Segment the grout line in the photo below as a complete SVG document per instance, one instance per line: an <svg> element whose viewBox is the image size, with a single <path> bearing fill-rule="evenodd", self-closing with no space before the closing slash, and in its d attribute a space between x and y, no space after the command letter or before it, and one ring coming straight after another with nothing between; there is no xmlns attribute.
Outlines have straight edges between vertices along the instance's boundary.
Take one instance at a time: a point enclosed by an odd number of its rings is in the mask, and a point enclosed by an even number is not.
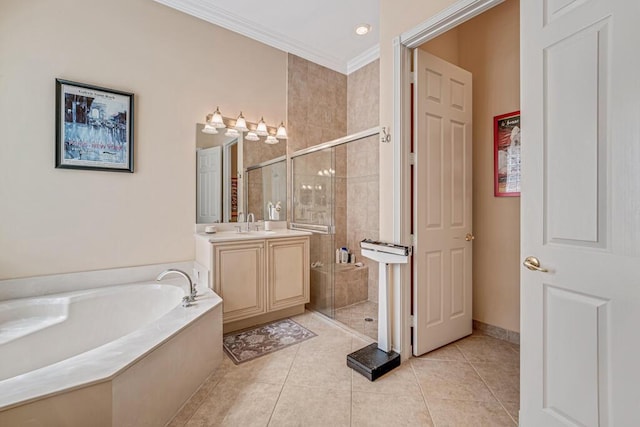
<svg viewBox="0 0 640 427"><path fill-rule="evenodd" d="M412 372L420 390L423 400L424 403L430 418L432 422L434 427L437 427L436 422L433 416L432 412L430 408L424 391L416 373L412 361L407 362L410 364Z"/></svg>
<svg viewBox="0 0 640 427"><path fill-rule="evenodd" d="M487 382L473 364L473 363L469 362L469 364L476 373L481 380L489 390L499 404L512 421L515 422L515 420L503 404L503 402L498 397L494 391L489 385ZM483 363L484 362L479 362L479 363Z"/></svg>
<svg viewBox="0 0 640 427"><path fill-rule="evenodd" d="M286 375L275 403L268 420L267 423L267 427L271 422L272 418L276 408L278 404L283 391L290 374L292 368L294 364L300 350L300 347L302 343L298 343L300 344L297 344L296 352L292 360Z"/></svg>

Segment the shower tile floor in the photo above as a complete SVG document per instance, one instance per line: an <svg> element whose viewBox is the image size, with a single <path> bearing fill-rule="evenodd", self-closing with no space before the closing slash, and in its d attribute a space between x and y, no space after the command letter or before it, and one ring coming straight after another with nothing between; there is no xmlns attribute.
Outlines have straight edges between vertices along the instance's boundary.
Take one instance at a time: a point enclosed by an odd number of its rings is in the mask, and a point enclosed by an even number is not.
<svg viewBox="0 0 640 427"><path fill-rule="evenodd" d="M378 325L378 306L377 302L365 301L341 308L335 310L335 320L362 334L363 334L377 341Z"/></svg>
<svg viewBox="0 0 640 427"><path fill-rule="evenodd" d="M373 383L346 366L346 355L368 344L374 340L350 332L321 315L310 312L291 318L316 333L317 337L237 366L226 355L221 366L190 399L169 425L173 427L184 426L384 426L392 425L427 426L516 426L519 403L519 346L484 335L479 332L420 357L412 358Z"/></svg>

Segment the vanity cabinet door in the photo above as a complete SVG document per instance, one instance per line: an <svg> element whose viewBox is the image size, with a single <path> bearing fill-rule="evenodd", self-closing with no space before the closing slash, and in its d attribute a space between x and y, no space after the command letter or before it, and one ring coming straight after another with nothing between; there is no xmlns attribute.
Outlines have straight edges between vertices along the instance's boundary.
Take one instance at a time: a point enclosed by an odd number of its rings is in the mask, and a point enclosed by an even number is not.
<svg viewBox="0 0 640 427"><path fill-rule="evenodd" d="M310 267L309 254L309 237L274 239L267 241L268 248L267 252L268 296L268 310L272 311L290 307L309 302L309 271Z"/></svg>
<svg viewBox="0 0 640 427"><path fill-rule="evenodd" d="M214 291L223 298L223 311L224 323L247 318L266 312L265 291L264 240L213 244L214 286Z"/></svg>

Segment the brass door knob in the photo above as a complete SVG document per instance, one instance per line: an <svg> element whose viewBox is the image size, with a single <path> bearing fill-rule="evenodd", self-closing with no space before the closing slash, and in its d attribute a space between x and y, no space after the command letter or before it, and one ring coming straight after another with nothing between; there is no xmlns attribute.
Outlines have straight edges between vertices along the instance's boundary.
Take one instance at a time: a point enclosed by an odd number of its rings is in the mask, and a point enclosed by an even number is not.
<svg viewBox="0 0 640 427"><path fill-rule="evenodd" d="M465 240L468 241L472 241L476 238L475 237L472 233L467 233L465 237Z"/></svg>
<svg viewBox="0 0 640 427"><path fill-rule="evenodd" d="M540 261L536 257L530 256L524 260L523 265L530 270L534 271L543 272L548 272L548 270L544 268L541 267L541 265Z"/></svg>

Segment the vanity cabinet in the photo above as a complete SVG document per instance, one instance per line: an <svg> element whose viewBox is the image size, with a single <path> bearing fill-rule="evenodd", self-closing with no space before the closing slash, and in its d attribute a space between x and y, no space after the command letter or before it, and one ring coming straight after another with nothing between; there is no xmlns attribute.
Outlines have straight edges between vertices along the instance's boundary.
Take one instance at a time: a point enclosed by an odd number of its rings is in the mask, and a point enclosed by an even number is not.
<svg viewBox="0 0 640 427"><path fill-rule="evenodd" d="M302 313L310 298L310 241L308 235L300 235L289 232L285 236L258 239L228 240L207 242L199 241L196 247L196 261L207 266L210 272L209 285L223 300L223 319L226 332Z"/></svg>
<svg viewBox="0 0 640 427"><path fill-rule="evenodd" d="M272 311L282 309L309 302L310 298L309 289L309 237L297 238L267 240L267 272L268 294L268 310Z"/></svg>
<svg viewBox="0 0 640 427"><path fill-rule="evenodd" d="M213 244L213 263L215 267L213 271L213 290L223 298L223 318L225 323L261 314L266 312L265 295L265 240L253 241L234 242Z"/></svg>

